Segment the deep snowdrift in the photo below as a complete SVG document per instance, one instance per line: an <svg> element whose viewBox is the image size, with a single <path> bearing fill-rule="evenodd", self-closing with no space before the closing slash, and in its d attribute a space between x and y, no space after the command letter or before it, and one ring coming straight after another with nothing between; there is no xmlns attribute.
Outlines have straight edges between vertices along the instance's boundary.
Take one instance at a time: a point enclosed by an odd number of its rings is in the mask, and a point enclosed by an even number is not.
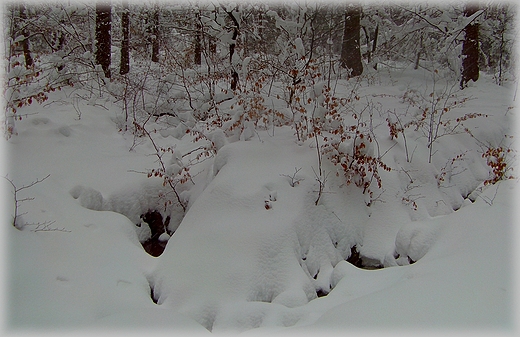
<svg viewBox="0 0 520 337"><path fill-rule="evenodd" d="M320 202L315 206L318 187L315 174L318 164L314 140L297 144L291 128L277 128L274 134L260 130L251 140L220 144L217 156L198 165L193 184L183 194L190 206L183 218L177 206L160 211L172 216L172 230L176 230L160 258L148 256L139 243L147 238L146 226L137 227L140 215L155 204L162 188L160 181L140 173L157 166L153 148L144 138L132 151L127 151L135 141L130 133L120 134L114 122L119 112L109 101L100 101L108 110L82 103L81 119L68 105L31 106L26 113L37 112L17 124L18 135L4 145L9 155L5 175L20 187L51 174L47 179L22 192L20 198L35 198L20 205L25 223L49 224L53 231L33 232L38 226L27 225L22 232L5 224L7 283L7 322L10 328L160 328L194 332L269 331L302 333L315 330L361 328L493 328L513 329L513 216L515 179L485 188L481 194L475 190L488 175L488 167L467 137L455 135L439 139L434 162L428 165L426 148L419 138L413 162L406 162L401 144L390 149L385 158L393 170L382 173L385 193L369 206L359 187L347 186L332 164L324 164L323 170L330 173ZM510 125L507 107L512 105L510 90L492 85L484 78L467 92L476 97L461 110L494 112L493 117L477 122L475 134L483 141L499 141ZM362 271L345 261L355 244L366 261L388 268ZM363 88L365 96L384 101L378 94L406 91L407 86L398 88L382 85ZM176 139L163 132L156 142L182 150L192 145L191 138ZM380 146L386 151L392 144L387 129L379 128ZM449 169L442 169L451 158L467 150L465 157ZM403 202L405 196L419 195L417 211ZM6 214L12 214L12 195L6 194ZM297 185L291 186L291 176L296 172ZM4 191L11 191L8 182L4 180ZM396 103L385 108L401 107Z"/></svg>

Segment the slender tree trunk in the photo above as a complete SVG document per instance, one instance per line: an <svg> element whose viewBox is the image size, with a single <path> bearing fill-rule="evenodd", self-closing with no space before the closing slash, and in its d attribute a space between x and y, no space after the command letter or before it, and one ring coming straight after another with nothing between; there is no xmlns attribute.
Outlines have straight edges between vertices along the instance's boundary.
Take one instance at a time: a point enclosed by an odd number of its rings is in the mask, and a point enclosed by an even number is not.
<svg viewBox="0 0 520 337"><path fill-rule="evenodd" d="M6 4L6 6L9 10L9 16L10 14L9 23L9 35L10 39L8 40L9 42L9 59L13 56L15 55L16 48L16 44L12 42L16 40L17 28L16 20L17 12L19 13L18 7L14 5L8 6L8 8ZM10 62L7 62L8 72L10 71Z"/></svg>
<svg viewBox="0 0 520 337"><path fill-rule="evenodd" d="M33 66L33 61L30 49L29 42L29 33L24 27L26 23L27 19L26 11L26 7L24 2L20 2L22 3L19 3L19 7L20 27L22 28L21 32L24 37L24 39L20 41L23 50L25 61L25 65L27 69Z"/></svg>
<svg viewBox="0 0 520 337"><path fill-rule="evenodd" d="M194 57L194 63L197 65L201 65L202 61L202 47L201 34L199 30L200 28L198 24L197 27L197 31L195 37Z"/></svg>
<svg viewBox="0 0 520 337"><path fill-rule="evenodd" d="M120 70L120 74L124 75L128 73L130 69L129 34L129 26L130 22L129 17L129 4L127 0L123 0L122 4L123 10L121 19L122 35L121 51Z"/></svg>
<svg viewBox="0 0 520 337"><path fill-rule="evenodd" d="M341 66L349 70L350 72L349 77L353 77L361 75L363 71L363 66L361 60L360 37L360 29L361 7L359 4L349 4L345 14L345 22L342 46L341 55Z"/></svg>
<svg viewBox="0 0 520 337"><path fill-rule="evenodd" d="M373 44L372 45L372 55L374 55L376 51L377 46L377 42L379 30L379 24L377 24L376 28L375 28ZM377 71L377 63L374 63L373 67L375 71L376 69Z"/></svg>
<svg viewBox="0 0 520 337"><path fill-rule="evenodd" d="M420 42L419 49L416 56L416 62L415 60L414 70L417 70L419 66L420 60L421 54L422 56L423 48L423 35L421 34L420 38Z"/></svg>
<svg viewBox="0 0 520 337"><path fill-rule="evenodd" d="M102 66L106 79L111 77L110 67L111 63L111 2L96 2L96 63Z"/></svg>
<svg viewBox="0 0 520 337"><path fill-rule="evenodd" d="M498 82L497 80L498 85L502 85L503 80L502 71L503 58L504 50L504 33L505 29L502 29L500 33L501 39L500 38L499 57L499 69Z"/></svg>
<svg viewBox="0 0 520 337"><path fill-rule="evenodd" d="M153 26L152 31L153 35L152 40L152 62L159 62L159 49L160 44L159 31L159 7L157 3L154 7L153 20Z"/></svg>
<svg viewBox="0 0 520 337"><path fill-rule="evenodd" d="M371 62L371 58L370 41L370 36L366 27L362 26L363 27L360 27L363 31L365 35L367 52L365 54L367 57L369 65ZM363 54L362 56L364 56Z"/></svg>
<svg viewBox="0 0 520 337"><path fill-rule="evenodd" d="M500 41L499 50L499 70L498 77L496 83L499 85L503 85L503 75L504 55L506 43L505 37L507 26L509 23L510 19L508 16L507 7L505 7L500 11L499 28Z"/></svg>
<svg viewBox="0 0 520 337"><path fill-rule="evenodd" d="M202 25L200 21L200 12L198 12L196 18L195 28L194 49L194 61L195 65L201 65L202 61Z"/></svg>
<svg viewBox="0 0 520 337"><path fill-rule="evenodd" d="M239 78L239 76L233 65L233 56L235 51L236 43L237 38L239 33L239 24L235 16L234 16L232 11L226 13L228 14L234 25L232 29L233 29L232 41L229 46L230 59L229 57L231 68L231 81L230 86L231 90L236 90L238 86Z"/></svg>
<svg viewBox="0 0 520 337"><path fill-rule="evenodd" d="M208 35L208 47L210 55L213 57L216 55L217 46L216 42L216 38L210 35ZM219 9L217 6L213 12L214 16L213 20L217 20L218 13Z"/></svg>
<svg viewBox="0 0 520 337"><path fill-rule="evenodd" d="M477 81L479 77L479 67L478 63L479 49L479 25L474 21L465 27L465 37L462 50L462 75L460 85L461 89L467 86L467 84L470 80ZM470 17L478 11L478 5L474 3L467 3L464 12L464 17Z"/></svg>
<svg viewBox="0 0 520 337"><path fill-rule="evenodd" d="M229 47L230 57L230 62L232 70L231 71L231 82L230 86L231 90L236 90L238 85L239 78L238 74L234 68L233 63L233 57L235 50L236 45L236 41L238 34L238 26L235 26L234 29L232 38L232 42Z"/></svg>

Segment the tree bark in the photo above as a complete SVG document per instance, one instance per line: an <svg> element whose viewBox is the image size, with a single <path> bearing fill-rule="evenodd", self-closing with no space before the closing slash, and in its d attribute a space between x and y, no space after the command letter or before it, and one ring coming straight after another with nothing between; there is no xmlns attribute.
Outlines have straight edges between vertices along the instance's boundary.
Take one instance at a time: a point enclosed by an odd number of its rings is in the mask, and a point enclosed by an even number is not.
<svg viewBox="0 0 520 337"><path fill-rule="evenodd" d="M129 44L129 26L130 22L129 17L129 4L127 0L123 0L122 4L123 10L121 19L122 35L121 51L120 70L120 74L124 75L128 73L130 69Z"/></svg>
<svg viewBox="0 0 520 337"><path fill-rule="evenodd" d="M19 5L20 27L22 28L21 32L24 37L24 39L20 41L23 50L25 61L26 70L33 66L33 61L30 49L29 42L29 32L25 29L24 25L25 25L27 20L26 9L25 3L21 2Z"/></svg>
<svg viewBox="0 0 520 337"><path fill-rule="evenodd" d="M235 90L238 88L239 76L233 65L233 56L235 51L236 43L237 38L239 33L239 23L234 15L232 11L227 12L226 10L226 12L232 21L234 25L232 29L233 29L232 41L229 46L229 50L230 56L229 58L231 67L231 81L230 86L231 90Z"/></svg>
<svg viewBox="0 0 520 337"><path fill-rule="evenodd" d="M96 63L102 66L106 79L111 77L110 67L111 63L111 6L110 1L106 2L96 2Z"/></svg>
<svg viewBox="0 0 520 337"><path fill-rule="evenodd" d="M152 35L153 33L152 42L152 62L159 62L159 49L160 44L159 31L159 6L156 4L154 7L153 20Z"/></svg>
<svg viewBox="0 0 520 337"><path fill-rule="evenodd" d="M202 61L202 26L200 22L200 13L197 13L195 27L194 48L194 64L197 65L201 65Z"/></svg>
<svg viewBox="0 0 520 337"><path fill-rule="evenodd" d="M341 66L349 70L349 78L361 75L363 71L363 66L361 60L360 37L360 29L361 7L359 4L349 4L345 14L345 21L341 55Z"/></svg>
<svg viewBox="0 0 520 337"><path fill-rule="evenodd" d="M423 36L421 33L419 45L419 49L416 56L416 60L414 66L414 70L416 70L419 68L420 58L422 54L423 50Z"/></svg>
<svg viewBox="0 0 520 337"><path fill-rule="evenodd" d="M479 77L479 67L478 63L479 49L479 25L474 21L465 26L465 37L462 50L462 75L460 85L461 89L467 86L467 84L470 80L477 81ZM467 3L464 12L464 17L470 17L478 11L478 5L474 3Z"/></svg>
<svg viewBox="0 0 520 337"><path fill-rule="evenodd" d="M372 45L372 50L371 55L374 55L376 51L377 46L377 42L379 31L379 24L377 24L376 28L375 28L373 44ZM377 70L377 63L374 63L373 66L374 70Z"/></svg>

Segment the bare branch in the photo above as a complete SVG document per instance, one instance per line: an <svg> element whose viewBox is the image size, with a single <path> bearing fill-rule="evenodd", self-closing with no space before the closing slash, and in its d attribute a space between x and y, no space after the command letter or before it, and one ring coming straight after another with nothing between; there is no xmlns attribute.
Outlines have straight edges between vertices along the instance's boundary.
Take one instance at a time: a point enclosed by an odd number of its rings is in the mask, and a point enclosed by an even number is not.
<svg viewBox="0 0 520 337"><path fill-rule="evenodd" d="M282 176L286 177L290 179L290 181L289 183L291 187L294 187L299 184L299 182L304 180L304 178L296 178L296 174L302 169L300 168L297 169L295 166L295 171L293 175L292 176L284 174L280 174L280 176Z"/></svg>
<svg viewBox="0 0 520 337"><path fill-rule="evenodd" d="M29 201L34 200L34 197L28 197L20 199L19 196L19 192L23 190L27 189L47 179L51 175L49 174L45 177L37 180L27 185L18 188L12 180L6 175L4 177L11 185L13 189L12 193L14 201L14 212L13 216L12 225L16 228L20 229L27 224L23 224L21 228L17 228L17 223L21 216L27 213L19 213L20 204L25 201Z"/></svg>

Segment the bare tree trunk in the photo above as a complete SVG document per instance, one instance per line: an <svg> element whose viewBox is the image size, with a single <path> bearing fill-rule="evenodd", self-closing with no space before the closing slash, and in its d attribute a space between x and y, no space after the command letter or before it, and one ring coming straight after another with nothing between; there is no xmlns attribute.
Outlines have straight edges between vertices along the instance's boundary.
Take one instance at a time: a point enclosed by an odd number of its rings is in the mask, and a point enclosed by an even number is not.
<svg viewBox="0 0 520 337"><path fill-rule="evenodd" d="M109 0L108 2L97 2L96 5L96 63L102 66L106 79L111 77L110 67L111 63L111 4Z"/></svg>
<svg viewBox="0 0 520 337"><path fill-rule="evenodd" d="M419 49L416 56L416 62L415 60L414 70L417 70L419 66L420 60L421 54L422 56L423 48L423 35L421 34L420 38L420 42Z"/></svg>
<svg viewBox="0 0 520 337"><path fill-rule="evenodd" d="M360 29L361 7L359 4L349 4L345 14L345 21L341 55L341 66L349 70L350 72L349 77L353 77L361 75L363 71L363 66L361 60L360 37Z"/></svg>
<svg viewBox="0 0 520 337"><path fill-rule="evenodd" d="M19 11L20 21L21 32L24 37L24 39L20 42L22 46L25 60L25 65L27 69L33 66L33 61L29 45L29 32L25 29L24 25L26 24L27 18L26 11L26 7L24 2L20 2L22 3L19 3Z"/></svg>
<svg viewBox="0 0 520 337"><path fill-rule="evenodd" d="M372 45L372 55L375 54L377 46L377 42L379 31L379 24L377 24L376 28L375 28L373 44ZM375 71L376 69L377 71L377 63L374 63L373 67Z"/></svg>
<svg viewBox="0 0 520 337"><path fill-rule="evenodd" d="M121 19L122 35L121 51L120 70L120 74L124 75L128 73L130 69L129 44L129 26L130 22L129 17L129 4L127 0L123 0L122 4L123 6L123 10Z"/></svg>
<svg viewBox="0 0 520 337"><path fill-rule="evenodd" d="M196 18L195 28L194 49L194 61L195 65L201 65L202 63L202 25L200 21L200 12L198 12Z"/></svg>
<svg viewBox="0 0 520 337"><path fill-rule="evenodd" d="M239 78L239 76L233 65L233 56L235 51L236 43L237 38L239 33L239 24L235 16L234 16L232 11L228 12L226 10L226 12L232 21L234 25L232 29L233 29L232 41L229 46L230 59L229 57L231 68L231 81L230 86L231 90L236 90L238 86Z"/></svg>
<svg viewBox="0 0 520 337"><path fill-rule="evenodd" d="M154 6L153 20L152 34L153 32L152 43L152 62L159 62L159 48L160 44L159 31L159 7L157 3Z"/></svg>
<svg viewBox="0 0 520 337"><path fill-rule="evenodd" d="M474 21L465 26L465 37L462 50L462 76L460 84L461 89L467 86L467 84L470 80L477 81L479 77L479 67L478 63L479 49L479 25ZM478 11L478 5L474 3L467 3L464 12L464 17L470 17Z"/></svg>

